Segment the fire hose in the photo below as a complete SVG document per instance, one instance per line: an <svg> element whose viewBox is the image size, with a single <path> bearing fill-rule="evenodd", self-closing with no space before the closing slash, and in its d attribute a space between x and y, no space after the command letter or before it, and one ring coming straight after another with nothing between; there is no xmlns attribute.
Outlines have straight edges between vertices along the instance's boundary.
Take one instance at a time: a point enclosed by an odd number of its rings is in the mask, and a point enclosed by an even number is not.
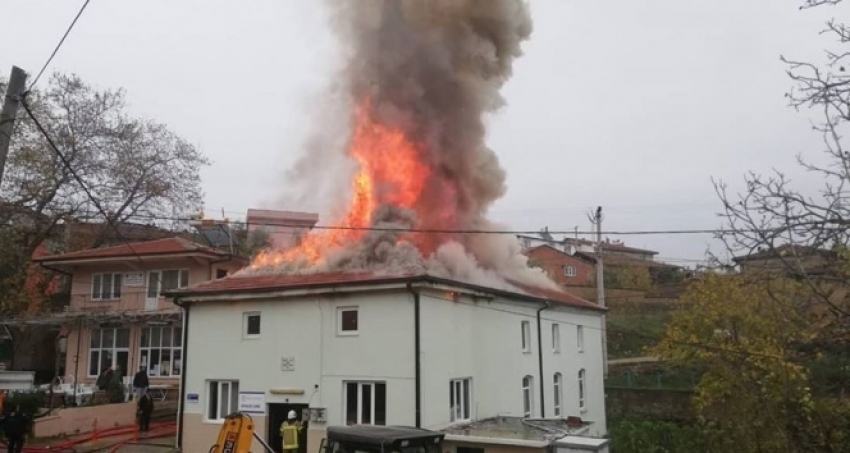
<svg viewBox="0 0 850 453"><path fill-rule="evenodd" d="M124 444L138 443L138 425L127 425L100 430L96 430L84 437L55 444L43 446L32 446L23 448L23 453L77 453L75 447L90 442L105 438L121 436L133 435L133 439L124 440L110 446L106 446L102 448L111 448L110 453L116 452ZM165 437L173 435L176 431L176 423L172 422L164 422L151 424L151 431L144 437L147 439ZM0 440L0 445L7 448L7 443Z"/></svg>

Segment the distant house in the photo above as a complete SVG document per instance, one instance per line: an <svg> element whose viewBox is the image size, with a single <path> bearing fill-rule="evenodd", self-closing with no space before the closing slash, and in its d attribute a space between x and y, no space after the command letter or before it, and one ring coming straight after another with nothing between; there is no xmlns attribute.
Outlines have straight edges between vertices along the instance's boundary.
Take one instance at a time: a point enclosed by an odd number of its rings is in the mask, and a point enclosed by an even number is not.
<svg viewBox="0 0 850 453"><path fill-rule="evenodd" d="M826 275L830 273L830 268L838 264L840 260L838 255L832 251L810 247L784 244L769 250L762 250L746 255L734 257L733 262L739 266L741 273L745 274L760 273L765 273L790 276L800 276L805 275L809 276Z"/></svg>
<svg viewBox="0 0 850 453"><path fill-rule="evenodd" d="M543 269L549 276L553 280L561 286L584 286L589 287L595 285L595 265L593 261L579 254L572 255L550 245L546 244L533 247L525 252L529 259L529 264Z"/></svg>
<svg viewBox="0 0 850 453"><path fill-rule="evenodd" d="M37 257L33 260L44 268L71 276L70 302L62 314L47 315L33 322L54 324L63 327L67 348L64 361L64 379L68 381L92 383L106 367L117 367L124 376L130 376L141 366L147 367L154 383L176 384L182 369L182 324L180 311L162 296L163 291L182 288L225 276L247 264L246 259L179 238L169 238Z"/></svg>
<svg viewBox="0 0 850 453"><path fill-rule="evenodd" d="M593 439L592 448L567 451L605 451L606 424L601 335L603 308L563 292L517 285L515 290L496 289L428 275L382 275L362 272L300 275L235 276L172 292L176 304L185 309L187 358L178 419L178 445L185 451L205 451L217 434L224 416L237 410L250 411L259 433L274 445L279 445L279 426L291 409L309 422L302 451L317 452L327 426L360 424L412 426L452 432L444 452L507 451L550 452L548 440L567 434L570 420L573 435ZM507 417L514 418L516 427L544 418L553 421L546 437L544 425L537 440L504 436L496 431L483 435L479 423Z"/></svg>

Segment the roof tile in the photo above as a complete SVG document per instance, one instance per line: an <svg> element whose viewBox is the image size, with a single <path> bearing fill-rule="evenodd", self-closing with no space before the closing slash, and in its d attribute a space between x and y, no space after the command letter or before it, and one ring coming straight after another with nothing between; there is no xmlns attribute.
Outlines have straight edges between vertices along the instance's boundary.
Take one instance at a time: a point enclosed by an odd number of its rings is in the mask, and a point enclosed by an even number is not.
<svg viewBox="0 0 850 453"><path fill-rule="evenodd" d="M205 246L180 238L169 238L121 245L108 247L89 249L57 255L43 256L36 259L36 261L60 261L82 259L109 258L172 254L196 252L225 256L227 253L215 250Z"/></svg>

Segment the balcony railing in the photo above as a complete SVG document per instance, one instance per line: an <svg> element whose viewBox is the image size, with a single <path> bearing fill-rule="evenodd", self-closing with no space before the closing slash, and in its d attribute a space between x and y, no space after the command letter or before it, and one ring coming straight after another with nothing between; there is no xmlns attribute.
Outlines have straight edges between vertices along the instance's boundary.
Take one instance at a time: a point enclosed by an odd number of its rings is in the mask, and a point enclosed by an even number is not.
<svg viewBox="0 0 850 453"><path fill-rule="evenodd" d="M145 293L139 292L121 294L121 298L113 299L95 299L89 294L72 294L70 297L70 302L66 307L65 311L71 313L124 313L129 312L140 313L151 312L149 313L170 312L175 312L180 310L173 304L171 300L163 297L153 300L147 298Z"/></svg>

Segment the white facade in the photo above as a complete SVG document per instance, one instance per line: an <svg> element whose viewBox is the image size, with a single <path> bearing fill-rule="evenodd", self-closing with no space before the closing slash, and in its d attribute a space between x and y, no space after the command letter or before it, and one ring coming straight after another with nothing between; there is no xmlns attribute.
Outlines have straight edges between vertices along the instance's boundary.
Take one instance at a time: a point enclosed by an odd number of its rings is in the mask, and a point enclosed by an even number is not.
<svg viewBox="0 0 850 453"><path fill-rule="evenodd" d="M373 407L364 418L362 407L357 422L415 426L416 422L415 297L404 284L364 287L313 289L296 295L294 291L263 293L188 297L184 400L183 451L204 451L209 448L220 422L210 415L211 381L238 381L238 392L257 392L259 404L290 403L325 409L327 425L346 425L346 383L384 383L385 420L380 420L381 407ZM560 373L560 417L576 416L591 422L590 435L607 435L604 402L600 311L553 304L541 313L544 401L541 397L537 312L545 301L511 299L454 288L430 285L419 288L421 427L436 430L463 419L483 419L500 415L523 416L526 409L523 386L525 376L531 376L531 418L555 417L555 374ZM357 309L356 332L341 331L342 311ZM579 374L584 370L584 408L580 408ZM248 316L260 316L259 335L256 331L256 317L248 333ZM583 347L579 348L578 325L583 333ZM379 395L369 404L382 405ZM451 409L452 391L458 404ZM379 388L369 387L365 392L374 394ZM254 416L261 427L262 414ZM523 321L529 330L524 339ZM315 451L316 445L308 445L308 451Z"/></svg>

